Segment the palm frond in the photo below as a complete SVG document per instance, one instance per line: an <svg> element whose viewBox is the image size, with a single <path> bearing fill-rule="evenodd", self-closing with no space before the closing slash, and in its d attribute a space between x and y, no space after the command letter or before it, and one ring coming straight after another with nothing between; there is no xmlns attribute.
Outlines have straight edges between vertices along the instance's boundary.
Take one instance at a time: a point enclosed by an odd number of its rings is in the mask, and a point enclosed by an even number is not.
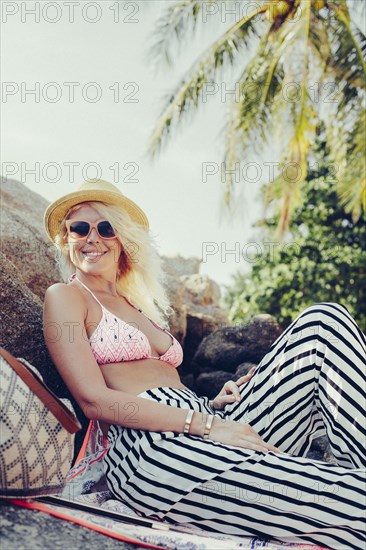
<svg viewBox="0 0 366 550"><path fill-rule="evenodd" d="M366 18L366 2L358 0L346 0L348 10L349 10L351 17L353 21L366 21L365 16Z"/></svg>
<svg viewBox="0 0 366 550"><path fill-rule="evenodd" d="M170 66L172 62L171 50L173 46L179 46L184 36L189 32L194 32L198 23L200 13L202 9L202 0L183 0L178 2L170 3L163 14L159 19L155 30L151 37L153 42L148 52L148 58L151 63L159 63L164 62ZM207 2L208 5L215 2Z"/></svg>
<svg viewBox="0 0 366 550"><path fill-rule="evenodd" d="M281 59L287 46L285 36L282 40L278 39L275 47L265 42L263 50L258 54L245 72L240 84L242 100L240 104L240 135L242 144L248 141L249 134L255 131L255 137L267 142L268 134L266 131L270 122L270 112L273 108L275 104L275 100L283 82L285 73Z"/></svg>
<svg viewBox="0 0 366 550"><path fill-rule="evenodd" d="M359 44L361 52L362 58L365 59L366 57L366 37L365 35L359 27L354 23L353 26L353 33L358 44Z"/></svg>
<svg viewBox="0 0 366 550"><path fill-rule="evenodd" d="M281 159L279 177L265 185L265 202L276 210L279 220L276 237L282 238L289 224L293 211L301 200L301 191L306 183L308 161L316 127L316 120L325 120L331 153L338 168L338 193L347 210L357 219L366 204L365 161L363 154L366 143L365 128L366 52L366 35L350 16L350 0L288 0L284 2L260 0L260 6L234 25L208 48L193 64L174 91L166 96L161 115L150 139L149 154L155 157L174 130L201 102L206 85L217 86L215 79L222 69L237 62L251 39L263 29L256 54L242 70L238 81L240 89L239 99L231 102L231 108L225 130L226 136L224 165L225 171L224 203L231 208L237 176L235 166L263 146L274 136L276 124L281 131ZM153 57L171 59L171 44L181 46L186 33L197 28L202 2L191 0L182 0L169 6L158 30ZM301 96L294 100L283 95L286 84L295 84ZM321 98L312 99L314 89L311 84L319 85L321 81ZM322 85L333 83L336 93L323 97L327 92ZM290 164L300 176L289 177L288 168ZM269 23L265 18L258 20L258 15L267 11ZM290 139L284 139L289 129L291 133ZM300 8L302 17L294 18Z"/></svg>
<svg viewBox="0 0 366 550"><path fill-rule="evenodd" d="M353 114L354 122L350 129L344 128L339 129L337 121L333 121L333 131L331 135L332 151L336 169L335 174L337 181L337 191L341 201L347 212L351 213L354 221L358 220L362 212L362 208L366 213L366 161L365 157L366 143L366 110L362 101L353 102ZM338 131L334 131L335 127Z"/></svg>
<svg viewBox="0 0 366 550"><path fill-rule="evenodd" d="M149 152L153 157L157 154L169 136L174 125L178 124L191 109L198 106L205 85L213 82L217 73L227 62L232 64L240 52L243 45L256 33L255 26L255 19L259 13L257 8L247 16L243 18L229 29L223 36L207 49L205 53L196 61L178 86L165 100L164 108L150 139Z"/></svg>
<svg viewBox="0 0 366 550"><path fill-rule="evenodd" d="M316 127L316 115L311 98L308 91L309 80L310 28L310 24L312 17L311 4L305 0L303 27L301 34L301 40L303 40L303 56L297 55L298 65L292 69L298 71L296 80L300 87L300 101L293 102L289 110L290 118L290 125L294 130L293 135L288 145L284 147L280 165L280 174L273 183L267 184L266 189L267 203L274 201L277 206L279 221L275 237L281 239L287 229L294 210L299 204L301 200L301 188L307 177L307 164L308 154L314 138Z"/></svg>
<svg viewBox="0 0 366 550"><path fill-rule="evenodd" d="M327 31L326 20L324 17L320 17L318 12L315 17L313 17L309 32L310 40L310 46L312 49L313 53L319 64L322 68L324 73L326 72L328 66L331 62L332 54L332 48L329 39Z"/></svg>
<svg viewBox="0 0 366 550"><path fill-rule="evenodd" d="M316 118L311 99L307 91L306 82L302 87L302 98L300 112L294 114L294 134L280 163L280 174L279 179L282 184L282 196L279 202L279 221L276 233L276 237L281 239L288 227L293 213L296 207L300 204L302 196L301 189L307 177L307 163L309 150L313 142L313 138L316 128Z"/></svg>
<svg viewBox="0 0 366 550"><path fill-rule="evenodd" d="M365 57L366 51L366 36L351 19L345 0L339 0L329 5L333 11L333 17L327 24L327 32L333 55L331 62L328 67L328 75L332 77L337 88L337 108L330 118L327 124L327 133L331 154L336 168L337 186L337 192L346 211L351 213L355 221L360 217L362 208L366 209L365 170L364 150L365 144L365 129L366 69Z"/></svg>
<svg viewBox="0 0 366 550"><path fill-rule="evenodd" d="M231 201L231 194L233 183L233 179L232 174L237 168L240 159L238 147L237 132L238 121L240 118L239 111L240 113L240 107L238 102L233 102L231 106L229 113L228 121L226 126L225 139L225 156L224 158L223 167L228 176L225 180L225 187L223 199L224 199L224 203L229 209Z"/></svg>
<svg viewBox="0 0 366 550"><path fill-rule="evenodd" d="M269 136L273 136L275 123L282 118L281 124L283 128L288 105L283 96L283 85L286 73L285 68L285 53L295 47L296 41L302 37L303 29L303 23L300 19L295 25L292 21L285 21L278 30L273 30L273 25L263 36L256 54L243 72L240 79L240 102L234 107L239 116L230 118L226 130L226 147L224 163L227 175L226 184L225 203L229 206L233 198L234 180L236 173L234 166L241 160L245 160L254 149L259 155L264 144L268 143ZM289 144L290 150L295 150L299 144L302 151L306 149L303 136L303 122L301 108L295 117L297 126L296 137L300 144L294 142ZM279 183L278 189L283 189L283 182L273 182L272 192ZM268 201L267 206L275 197L270 198L267 194ZM292 154L291 161L295 161Z"/></svg>
<svg viewBox="0 0 366 550"><path fill-rule="evenodd" d="M339 107L341 110L347 103L347 98L354 93L354 88L358 88L365 89L366 79L366 65L365 61L366 39L362 32L351 20L349 12L345 0L340 4L335 2L329 3L329 20L325 21L329 39L332 49L332 56L328 68L329 72L333 73L336 86L345 88L343 93L344 101Z"/></svg>
<svg viewBox="0 0 366 550"><path fill-rule="evenodd" d="M277 102L278 95L284 76L284 70L281 62L286 34L283 27L281 31L283 36L273 47L269 31L263 36L255 56L245 68L239 79L240 90L239 101L231 103L231 110L226 128L226 143L224 160L223 164L227 175L225 189L224 201L227 207L230 207L233 198L232 193L235 181L235 168L241 160L245 160L249 149L255 149L255 143L263 139L266 143L271 131L272 118L270 114Z"/></svg>

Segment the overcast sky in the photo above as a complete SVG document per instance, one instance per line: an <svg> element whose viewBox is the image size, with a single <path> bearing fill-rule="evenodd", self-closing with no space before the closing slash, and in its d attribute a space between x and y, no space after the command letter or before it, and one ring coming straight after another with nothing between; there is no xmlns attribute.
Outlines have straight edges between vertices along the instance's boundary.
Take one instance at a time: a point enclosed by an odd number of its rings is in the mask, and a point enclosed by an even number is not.
<svg viewBox="0 0 366 550"><path fill-rule="evenodd" d="M261 214L256 173L249 168L247 181L240 180L243 199L239 206L241 216L221 218L223 186L218 168L223 158L224 144L223 128L230 96L223 101L220 93L225 84L219 83L219 92L179 129L170 143L153 164L146 153L149 138L161 108L161 98L175 87L187 68L220 31L234 22L233 16L217 17L213 24L202 24L196 37L178 58L174 70L163 66L157 73L147 61L147 54L158 15L166 2L153 1L145 8L134 2L123 5L117 14L117 2L75 2L73 18L69 2L53 2L2 2L2 70L3 90L2 119L2 173L21 181L50 201L71 190L85 178L101 177L117 184L121 191L141 206L147 214L161 254L203 257L200 273L206 273L221 285L230 283L230 275L239 269L248 271L250 264L241 254L225 254L225 250L249 251L255 236L251 225ZM210 163L210 169L218 173L203 178L204 163ZM276 160L268 154L265 161ZM36 15L27 11L36 8Z"/></svg>

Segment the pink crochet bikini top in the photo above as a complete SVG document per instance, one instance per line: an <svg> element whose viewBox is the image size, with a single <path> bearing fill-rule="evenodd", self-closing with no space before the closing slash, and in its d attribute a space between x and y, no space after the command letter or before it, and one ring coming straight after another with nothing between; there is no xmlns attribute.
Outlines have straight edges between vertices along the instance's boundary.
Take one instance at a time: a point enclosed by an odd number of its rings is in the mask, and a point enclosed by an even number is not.
<svg viewBox="0 0 366 550"><path fill-rule="evenodd" d="M91 294L101 307L102 311L102 318L93 333L89 339L91 350L98 364L102 364L145 359L158 359L168 363L174 367L178 367L183 362L183 351L181 345L169 331L159 325L151 319L140 309L135 306L125 298L129 304L144 315L155 326L170 335L172 342L168 349L163 355L157 356L152 356L150 343L146 335L135 326L124 321L105 308L88 287L84 284L74 274L69 278L70 282L76 278L81 285Z"/></svg>

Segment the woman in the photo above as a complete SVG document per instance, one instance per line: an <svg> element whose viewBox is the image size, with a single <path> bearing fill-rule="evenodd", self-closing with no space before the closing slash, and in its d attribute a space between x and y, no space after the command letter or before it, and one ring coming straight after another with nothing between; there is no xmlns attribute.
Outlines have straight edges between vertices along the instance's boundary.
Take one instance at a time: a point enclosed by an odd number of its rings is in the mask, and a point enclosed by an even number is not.
<svg viewBox="0 0 366 550"><path fill-rule="evenodd" d="M365 546L364 522L365 424L364 390L365 384L365 338L343 305L331 303L316 304L306 309L277 340L255 370L235 382L227 382L213 403L182 385L176 369L182 363L182 348L164 325L161 311L168 313L169 306L163 286L163 277L144 212L111 184L100 181L83 183L76 192L68 194L49 206L45 215L45 229L61 250L60 265L67 284L57 283L47 290L44 308L44 331L47 344L55 365L87 417L98 420L109 441L109 449L105 458L105 473L111 492L142 515L172 523L182 523L234 535L263 536L289 542L308 542L336 549L351 548L359 550ZM328 434L337 465L305 458L313 437Z"/></svg>

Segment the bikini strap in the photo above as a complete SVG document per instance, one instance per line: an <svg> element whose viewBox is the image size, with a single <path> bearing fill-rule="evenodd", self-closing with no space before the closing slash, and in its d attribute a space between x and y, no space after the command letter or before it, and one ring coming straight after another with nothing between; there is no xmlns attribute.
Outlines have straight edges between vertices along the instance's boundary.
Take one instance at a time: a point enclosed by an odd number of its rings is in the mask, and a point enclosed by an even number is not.
<svg viewBox="0 0 366 550"><path fill-rule="evenodd" d="M129 304L135 309L139 311L141 313L152 323L158 328L161 330L162 330L171 336L174 341L174 336L165 328L161 326L152 319L143 311L132 303L125 295L124 297Z"/></svg>
<svg viewBox="0 0 366 550"><path fill-rule="evenodd" d="M130 300L125 297L124 297L129 304L135 309L142 313L145 317L157 327L167 333L171 336L173 343L175 339L173 335L165 328L161 326L153 320L145 313L139 308L132 303L131 304ZM106 309L103 305L94 294L76 275L76 272L69 277L70 282L76 279L93 297L101 307L104 311Z"/></svg>
<svg viewBox="0 0 366 550"><path fill-rule="evenodd" d="M75 275L77 274L73 274L73 276L71 276L69 280L75 280L75 279L88 291L101 307L104 311L105 307L103 305L89 288Z"/></svg>
<svg viewBox="0 0 366 550"><path fill-rule="evenodd" d="M124 298L132 307L145 315L143 311L132 303L125 295Z"/></svg>

